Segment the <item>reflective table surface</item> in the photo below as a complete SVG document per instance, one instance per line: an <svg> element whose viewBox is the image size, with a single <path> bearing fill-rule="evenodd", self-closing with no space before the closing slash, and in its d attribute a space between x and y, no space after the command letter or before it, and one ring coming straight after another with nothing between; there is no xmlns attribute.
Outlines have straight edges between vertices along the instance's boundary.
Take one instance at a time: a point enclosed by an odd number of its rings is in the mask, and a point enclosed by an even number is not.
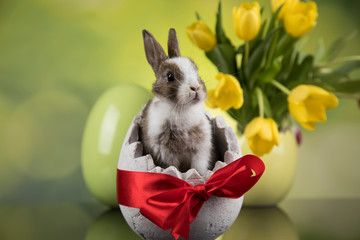
<svg viewBox="0 0 360 240"><path fill-rule="evenodd" d="M223 236L222 240L263 240L282 239L289 240L296 239L315 240L322 239L331 240L335 239L348 240L360 239L360 200L350 200L342 199L340 200L286 200L275 208L243 208L234 224ZM49 239L53 240L60 239L113 240L122 239L127 240L140 239L128 226L123 218L119 209L108 209L100 204L90 203L21 203L17 204L0 204L0 240L22 240L26 239L35 240Z"/></svg>

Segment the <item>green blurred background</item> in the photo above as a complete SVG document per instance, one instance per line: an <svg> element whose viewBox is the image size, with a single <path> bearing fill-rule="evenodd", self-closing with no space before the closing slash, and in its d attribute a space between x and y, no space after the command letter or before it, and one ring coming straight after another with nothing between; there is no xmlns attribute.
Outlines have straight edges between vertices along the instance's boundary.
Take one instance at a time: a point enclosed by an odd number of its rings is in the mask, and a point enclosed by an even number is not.
<svg viewBox="0 0 360 240"><path fill-rule="evenodd" d="M193 58L199 68L199 72L209 88L214 87L216 83L215 76L217 70L206 58L203 52L192 45L185 33L185 28L195 20L194 12L198 11L209 26L214 26L218 1L198 0L177 1L173 0L149 1L107 0L0 0L0 7L0 203L29 202L95 202L85 185L82 175L80 161L81 139L88 114L96 100L106 90L121 83L135 83L149 89L155 79L153 73L146 60L143 48L141 30L146 29L153 33L160 42L165 46L169 28L174 27L178 33L182 54ZM360 164L360 111L356 101L342 99L338 108L328 112L328 123L319 124L314 132L303 131L303 143L299 151L299 162L296 180L288 198L360 198ZM323 38L326 46L339 36L349 34L355 29L360 30L359 0L318 0L319 11L318 25L305 38L304 47L307 52L314 52L319 38ZM223 18L225 29L235 44L240 44L233 31L232 16L232 6L239 5L243 1L223 0ZM345 50L342 55L360 54L360 36L358 35ZM265 8L265 14L269 16L270 6L268 0L259 1ZM360 76L359 70L355 75Z"/></svg>

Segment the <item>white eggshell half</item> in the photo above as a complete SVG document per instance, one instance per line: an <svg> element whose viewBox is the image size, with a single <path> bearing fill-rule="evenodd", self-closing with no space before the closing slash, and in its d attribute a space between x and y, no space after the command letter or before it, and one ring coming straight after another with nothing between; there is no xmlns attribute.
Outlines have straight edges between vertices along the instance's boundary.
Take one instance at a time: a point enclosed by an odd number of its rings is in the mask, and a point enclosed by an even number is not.
<svg viewBox="0 0 360 240"><path fill-rule="evenodd" d="M143 156L143 146L139 139L138 133L142 114L134 118L125 138L122 147L117 168L124 170L146 172L152 172L168 174L179 178L193 185L204 184L214 172L241 157L241 153L236 136L232 128L228 127L222 117L212 118L209 114L207 115L213 126L216 150L223 158L216 162L214 169L212 171L208 170L205 176L201 176L195 169L191 169L184 173L179 172L176 168L172 166L165 169L155 166L151 155ZM224 233L235 221L240 211L243 201L243 197L234 199L212 196L204 204L196 218L190 225L190 239L195 240L208 240L215 239ZM148 240L164 240L173 239L169 230L165 231L140 214L139 209L119 205L122 213L129 226L141 237Z"/></svg>

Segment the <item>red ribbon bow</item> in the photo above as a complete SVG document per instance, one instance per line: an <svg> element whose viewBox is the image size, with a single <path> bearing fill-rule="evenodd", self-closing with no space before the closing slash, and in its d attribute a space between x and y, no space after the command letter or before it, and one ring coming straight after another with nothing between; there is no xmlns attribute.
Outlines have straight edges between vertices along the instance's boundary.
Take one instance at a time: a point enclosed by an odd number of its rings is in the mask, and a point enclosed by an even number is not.
<svg viewBox="0 0 360 240"><path fill-rule="evenodd" d="M128 171L117 169L117 198L119 204L140 209L140 213L164 230L172 229L171 234L176 240L180 236L189 239L189 225L196 217L204 202L208 200L212 195L220 197L234 198L238 198L254 186L261 176L265 169L264 163L257 157L253 155L246 155L218 170L211 176L205 184L193 186L185 181L169 175L156 173Z"/></svg>

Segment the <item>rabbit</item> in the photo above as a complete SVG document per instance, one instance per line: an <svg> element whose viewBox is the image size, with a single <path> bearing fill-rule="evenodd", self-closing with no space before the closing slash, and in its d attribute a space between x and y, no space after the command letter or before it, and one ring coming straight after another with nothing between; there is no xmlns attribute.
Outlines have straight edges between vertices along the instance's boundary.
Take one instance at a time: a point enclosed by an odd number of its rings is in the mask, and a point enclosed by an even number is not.
<svg viewBox="0 0 360 240"><path fill-rule="evenodd" d="M195 168L202 176L206 173L210 166L214 158L213 148L213 131L210 121L205 114L203 103L207 95L205 84L199 76L197 67L191 59L180 55L178 40L175 29L170 29L168 40L168 56L152 34L143 29L143 36L145 52L147 60L155 73L156 79L152 87L152 92L154 96L145 106L143 110L143 117L140 123L140 137L143 144L143 150L145 154L150 154L153 158L156 165L165 168L169 166L174 166L182 172L186 172L189 168Z"/></svg>

